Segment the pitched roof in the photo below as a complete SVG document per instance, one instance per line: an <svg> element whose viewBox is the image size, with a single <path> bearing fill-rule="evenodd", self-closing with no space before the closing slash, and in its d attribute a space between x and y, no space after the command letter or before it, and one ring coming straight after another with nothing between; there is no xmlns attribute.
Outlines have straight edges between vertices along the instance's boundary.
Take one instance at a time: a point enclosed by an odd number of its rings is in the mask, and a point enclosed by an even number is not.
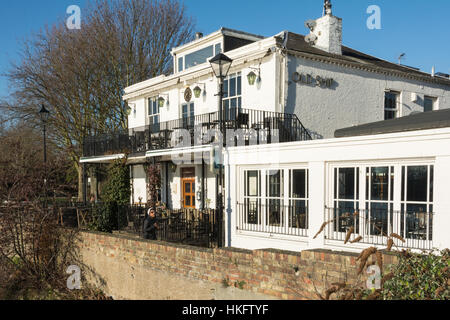
<svg viewBox="0 0 450 320"><path fill-rule="evenodd" d="M336 138L370 135L420 130L450 127L450 109L440 110L420 113L393 119L375 122L336 130L335 135Z"/></svg>
<svg viewBox="0 0 450 320"><path fill-rule="evenodd" d="M314 55L319 57L335 59L343 63L355 64L364 67L381 71L389 71L402 73L406 75L419 77L426 80L443 84L450 85L450 80L442 77L433 77L428 73L409 67L389 62L366 54L345 46L342 46L342 55L332 54L309 45L305 40L305 36L290 32L285 33L284 45L286 49Z"/></svg>

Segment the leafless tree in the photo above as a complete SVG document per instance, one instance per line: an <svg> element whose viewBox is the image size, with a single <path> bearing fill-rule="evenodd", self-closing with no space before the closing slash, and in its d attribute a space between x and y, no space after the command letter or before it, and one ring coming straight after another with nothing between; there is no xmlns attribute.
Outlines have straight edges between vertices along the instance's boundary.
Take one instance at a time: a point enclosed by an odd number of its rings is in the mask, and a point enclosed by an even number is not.
<svg viewBox="0 0 450 320"><path fill-rule="evenodd" d="M82 145L84 136L110 132L126 128L127 124L126 107L122 99L124 88L130 85L155 76L171 72L170 49L193 39L194 21L187 15L184 5L177 0L98 0L90 3L82 16L81 30L68 30L63 19L52 27L47 27L27 40L23 44L21 61L13 65L7 74L12 90L11 98L0 104L1 109L7 114L9 120L20 120L32 125L38 125L36 114L41 104L45 104L52 114L49 124L49 135L69 156L78 173L78 195L81 200L83 194L82 179L84 175L83 168L79 163L82 152Z"/></svg>

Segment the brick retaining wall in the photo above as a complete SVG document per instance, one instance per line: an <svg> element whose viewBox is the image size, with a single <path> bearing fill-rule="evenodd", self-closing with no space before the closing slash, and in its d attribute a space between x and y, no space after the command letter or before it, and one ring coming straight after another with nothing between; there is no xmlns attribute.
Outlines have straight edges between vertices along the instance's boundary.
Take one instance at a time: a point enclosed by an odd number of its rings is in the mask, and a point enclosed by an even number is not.
<svg viewBox="0 0 450 320"><path fill-rule="evenodd" d="M357 254L319 250L306 250L298 253L269 249L252 251L232 248L209 249L137 239L125 236L87 232L81 232L80 252L85 263L93 268L97 274L106 281L106 292L117 299L219 299L224 294L218 294L226 278L237 299L260 299L264 297L276 299L318 299L316 292L322 293L331 283L345 281L350 284L356 282L357 264ZM384 266L392 264L396 258L391 254L383 254ZM242 288L236 290L233 286Z"/></svg>

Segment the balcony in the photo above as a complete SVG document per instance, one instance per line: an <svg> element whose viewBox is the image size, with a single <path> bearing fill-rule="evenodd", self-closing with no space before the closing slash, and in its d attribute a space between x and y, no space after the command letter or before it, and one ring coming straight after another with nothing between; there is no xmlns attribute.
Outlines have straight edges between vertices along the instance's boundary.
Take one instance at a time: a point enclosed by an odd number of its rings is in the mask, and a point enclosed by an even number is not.
<svg viewBox="0 0 450 320"><path fill-rule="evenodd" d="M83 148L83 157L90 157L110 155L123 153L132 154L143 154L148 151L160 150L176 148L180 146L180 134L184 128L190 135L190 146L197 145L209 145L214 141L214 137L208 141L200 138L212 129L220 130L219 112L213 112L190 117L152 124L144 127L134 128L120 132L87 137L84 141ZM241 145L258 144L312 140L308 132L295 114L289 114L239 108L228 108L223 111L222 122L225 129L235 130L234 145Z"/></svg>

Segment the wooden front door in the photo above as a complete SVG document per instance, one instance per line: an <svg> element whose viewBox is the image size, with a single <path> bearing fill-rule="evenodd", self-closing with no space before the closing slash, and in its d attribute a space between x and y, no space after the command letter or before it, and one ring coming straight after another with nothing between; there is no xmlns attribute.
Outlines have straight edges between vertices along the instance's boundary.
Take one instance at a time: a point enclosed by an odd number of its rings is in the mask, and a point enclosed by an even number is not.
<svg viewBox="0 0 450 320"><path fill-rule="evenodd" d="M182 181L182 186L183 206L185 208L190 208L194 209L195 207L195 179L189 178L183 178Z"/></svg>

